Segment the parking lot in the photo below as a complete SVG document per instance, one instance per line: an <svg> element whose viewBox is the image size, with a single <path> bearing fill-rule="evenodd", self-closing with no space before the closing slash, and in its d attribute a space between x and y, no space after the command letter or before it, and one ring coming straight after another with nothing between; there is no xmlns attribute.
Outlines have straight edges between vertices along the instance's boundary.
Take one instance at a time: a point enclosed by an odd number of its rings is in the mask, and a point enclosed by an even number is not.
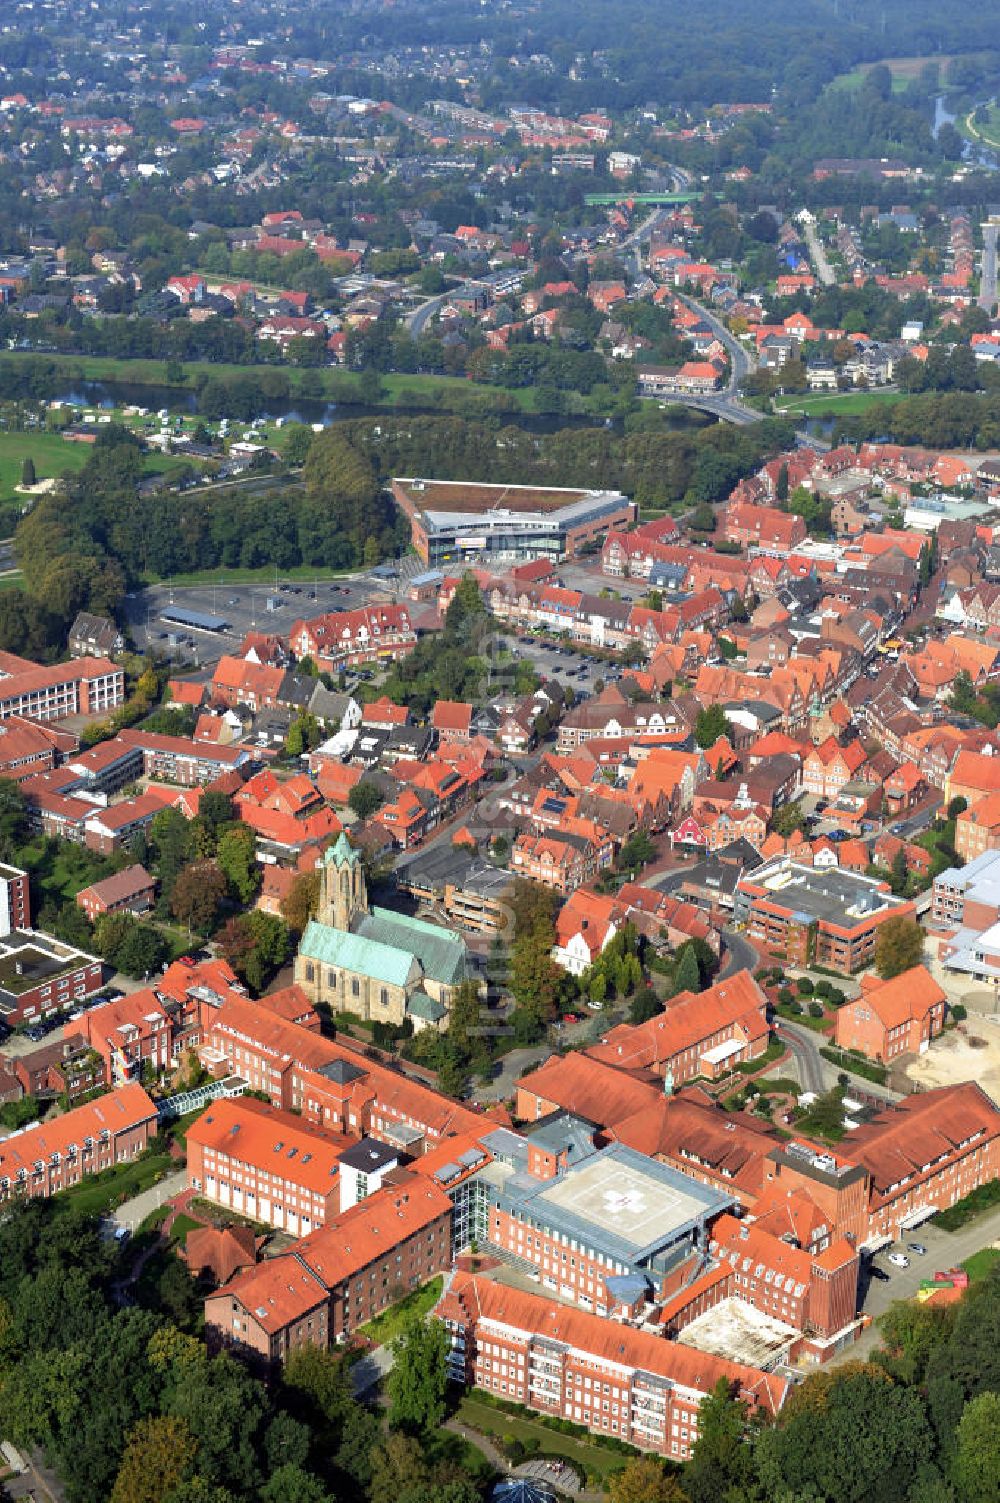
<svg viewBox="0 0 1000 1503"><path fill-rule="evenodd" d="M226 583L223 571L218 582L189 587L151 586L126 598L124 606L132 636L140 652L148 649L188 665L211 666L239 645L249 631L274 631L286 636L296 619L361 606L376 598L393 598L393 582L360 575L312 582L300 580L251 585ZM228 624L224 632L199 631L162 620L162 612L171 605L202 614L220 617ZM171 634L178 638L176 645L170 642Z"/></svg>
<svg viewBox="0 0 1000 1503"><path fill-rule="evenodd" d="M914 1298L923 1280L932 1278L935 1272L948 1270L1000 1238L1000 1212L990 1212L955 1232L943 1231L931 1219L905 1234L872 1258L872 1266L888 1276L884 1279L873 1277L862 1289L863 1309L866 1314L878 1316L896 1300ZM895 1267L888 1261L892 1254L905 1256L909 1262L906 1268ZM918 1244L927 1250L922 1255L913 1251L911 1244Z"/></svg>
<svg viewBox="0 0 1000 1503"><path fill-rule="evenodd" d="M596 680L601 679L605 684L621 677L621 665L593 659L570 645L555 646L529 636L516 638L508 632L507 639L521 658L530 661L542 677L573 688L578 697L582 695L594 695Z"/></svg>

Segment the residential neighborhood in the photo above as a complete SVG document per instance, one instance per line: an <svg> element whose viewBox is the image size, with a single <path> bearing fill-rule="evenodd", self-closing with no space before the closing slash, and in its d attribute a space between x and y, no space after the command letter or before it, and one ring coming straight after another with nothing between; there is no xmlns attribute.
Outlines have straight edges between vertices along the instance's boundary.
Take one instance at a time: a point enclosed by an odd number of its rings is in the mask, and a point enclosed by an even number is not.
<svg viewBox="0 0 1000 1503"><path fill-rule="evenodd" d="M0 1499L78 1503L996 1503L1000 1458L1000 195L1000 8L800 4L751 13L737 0L697 17L677 0L301 4L17 0L0 29Z"/></svg>

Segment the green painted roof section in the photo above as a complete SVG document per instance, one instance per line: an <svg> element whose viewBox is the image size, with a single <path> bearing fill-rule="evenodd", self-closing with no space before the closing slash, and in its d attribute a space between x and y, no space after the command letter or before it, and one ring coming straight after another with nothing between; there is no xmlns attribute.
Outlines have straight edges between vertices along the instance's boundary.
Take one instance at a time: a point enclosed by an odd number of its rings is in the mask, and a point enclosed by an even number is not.
<svg viewBox="0 0 1000 1503"><path fill-rule="evenodd" d="M427 1022L438 1022L445 1015L446 1009L442 1003L433 999L425 991L419 990L408 998L407 1005L407 1012Z"/></svg>
<svg viewBox="0 0 1000 1503"><path fill-rule="evenodd" d="M458 985L466 976L466 945L460 937L431 923L379 907L373 907L370 914L359 919L356 925L357 934L384 946L400 949L417 957L427 977L441 984Z"/></svg>
<svg viewBox="0 0 1000 1503"><path fill-rule="evenodd" d="M413 952L379 940L375 937L342 931L313 920L307 925L299 947L300 955L327 965L369 977L376 981L403 987L409 979L415 958Z"/></svg>
<svg viewBox="0 0 1000 1503"><path fill-rule="evenodd" d="M354 866L359 862L360 856L358 852L349 842L345 834L342 830L336 842L324 852L324 864L340 867L344 865Z"/></svg>

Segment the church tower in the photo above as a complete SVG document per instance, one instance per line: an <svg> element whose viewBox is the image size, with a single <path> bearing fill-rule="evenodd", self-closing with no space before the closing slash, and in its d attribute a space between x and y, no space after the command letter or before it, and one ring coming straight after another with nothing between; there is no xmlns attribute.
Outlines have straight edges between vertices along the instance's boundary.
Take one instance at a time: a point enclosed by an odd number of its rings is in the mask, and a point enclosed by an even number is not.
<svg viewBox="0 0 1000 1503"><path fill-rule="evenodd" d="M353 848L342 831L335 843L325 852L321 872L318 919L320 923L341 931L351 931L354 919L369 912L365 877L360 853Z"/></svg>

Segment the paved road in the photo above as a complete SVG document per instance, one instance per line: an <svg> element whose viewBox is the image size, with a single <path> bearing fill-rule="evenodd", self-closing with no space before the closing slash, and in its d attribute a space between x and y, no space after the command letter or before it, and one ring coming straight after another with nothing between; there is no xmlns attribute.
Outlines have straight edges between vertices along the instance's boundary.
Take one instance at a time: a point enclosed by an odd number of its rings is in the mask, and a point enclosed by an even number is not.
<svg viewBox="0 0 1000 1503"><path fill-rule="evenodd" d="M820 281L824 286L834 286L837 279L813 224L807 220L804 225L804 235L809 251L811 260Z"/></svg>
<svg viewBox="0 0 1000 1503"><path fill-rule="evenodd" d="M984 243L981 276L981 287L978 301L980 307L992 315L997 303L998 293L998 235L1000 235L1000 225L984 224L982 228Z"/></svg>
<svg viewBox="0 0 1000 1503"><path fill-rule="evenodd" d="M447 292L426 300L404 318L413 340L419 339L428 321L438 314L451 294Z"/></svg>
<svg viewBox="0 0 1000 1503"><path fill-rule="evenodd" d="M192 586L155 585L126 597L124 607L131 634L139 650L149 647L158 652L169 652L173 660L197 667L214 665L222 655L232 652L250 630L275 631L286 635L297 617L310 617L326 611L359 607L373 598L392 594L392 584L360 574L339 577L335 580L301 581L293 585L296 593L279 578L278 585L226 583L224 570L220 570L218 582ZM216 634L173 625L162 620L162 611L172 605L220 617L227 623L227 630ZM183 645L170 647L168 633L179 635ZM278 609L267 610L268 598L278 602Z"/></svg>
<svg viewBox="0 0 1000 1503"><path fill-rule="evenodd" d="M907 839L928 829L937 815L943 802L943 795L937 794L927 801L916 813L905 819L893 822L890 828L892 833Z"/></svg>
<svg viewBox="0 0 1000 1503"><path fill-rule="evenodd" d="M723 941L726 958L719 974L719 979L724 979L744 969L753 971L757 968L760 958L756 949L750 941L736 931L726 928L723 932Z"/></svg>
<svg viewBox="0 0 1000 1503"><path fill-rule="evenodd" d="M745 348L713 311L697 300L686 295L678 294L680 300L703 319L726 348L730 362L730 376L726 391L733 396L737 393L740 381L755 368L756 363ZM745 409L741 407L741 411L754 411L754 416L757 421L761 415L752 409Z"/></svg>
<svg viewBox="0 0 1000 1503"><path fill-rule="evenodd" d="M795 1063L797 1076L803 1091L821 1094L827 1089L827 1070L831 1068L819 1053L818 1037L805 1029L782 1020L776 1024L777 1034L782 1041L787 1044Z"/></svg>
<svg viewBox="0 0 1000 1503"><path fill-rule="evenodd" d="M132 1234L148 1215L185 1189L187 1182L186 1171L182 1170L163 1178L158 1184L126 1201L113 1212L113 1218L118 1225L127 1228Z"/></svg>

